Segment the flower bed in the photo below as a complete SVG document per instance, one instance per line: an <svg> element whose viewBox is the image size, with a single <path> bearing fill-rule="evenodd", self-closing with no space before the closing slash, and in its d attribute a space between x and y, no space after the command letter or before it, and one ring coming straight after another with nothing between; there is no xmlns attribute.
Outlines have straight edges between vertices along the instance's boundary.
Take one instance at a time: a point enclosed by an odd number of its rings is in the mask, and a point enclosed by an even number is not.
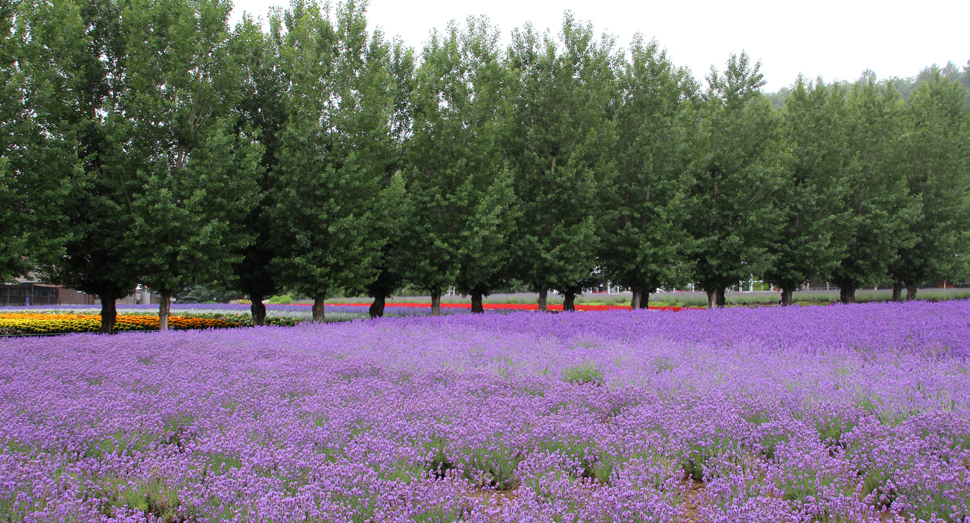
<svg viewBox="0 0 970 523"><path fill-rule="evenodd" d="M539 311L538 304L487 303L483 303L483 310L508 311ZM630 306L597 304L576 304L574 308L578 311L632 310ZM399 302L389 302L384 305L390 308L398 307L413 308L430 308L431 303ZM445 309L471 309L471 304L465 303L441 303L440 308ZM352 307L356 306L369 307L371 303L333 303L326 306ZM650 306L649 309L657 310L680 311L689 307L659 306ZM547 311L563 311L563 304L548 304ZM304 306L313 304L297 304Z"/></svg>
<svg viewBox="0 0 970 523"><path fill-rule="evenodd" d="M638 311L545 315L521 313L401 318L277 329L243 329L0 340L0 521L264 521L401 522L636 521L665 522L965 522L970 515L970 301L821 307L719 310L672 314Z"/></svg>
<svg viewBox="0 0 970 523"><path fill-rule="evenodd" d="M49 313L21 313L0 313L0 333L11 335L54 334L98 332L101 326L101 316L94 314ZM169 327L178 330L186 330L232 328L242 326L241 322L235 322L224 319L174 315L169 317ZM121 332L158 330L159 322L158 316L126 314L119 314L116 319L115 330Z"/></svg>

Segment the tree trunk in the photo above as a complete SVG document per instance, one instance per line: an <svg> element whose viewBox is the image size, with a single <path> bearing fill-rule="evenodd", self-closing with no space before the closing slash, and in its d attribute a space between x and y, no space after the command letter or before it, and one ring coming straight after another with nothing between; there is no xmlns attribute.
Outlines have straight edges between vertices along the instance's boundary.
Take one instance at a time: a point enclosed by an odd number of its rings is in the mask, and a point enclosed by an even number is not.
<svg viewBox="0 0 970 523"><path fill-rule="evenodd" d="M431 291L431 316L440 316L441 312L441 290Z"/></svg>
<svg viewBox="0 0 970 523"><path fill-rule="evenodd" d="M171 300L171 292L167 291L163 291L161 294L161 299L159 305L159 331L164 331L169 329L169 323Z"/></svg>
<svg viewBox="0 0 970 523"><path fill-rule="evenodd" d="M325 319L325 306L324 304L325 298L319 297L314 299L314 303L312 307L312 321L315 323L323 323Z"/></svg>
<svg viewBox="0 0 970 523"><path fill-rule="evenodd" d="M907 291L907 295L906 300L909 301L916 299L917 289L917 284L913 281L905 282L905 286Z"/></svg>
<svg viewBox="0 0 970 523"><path fill-rule="evenodd" d="M793 297L794 287L782 287L782 291L780 303L784 307L793 305Z"/></svg>
<svg viewBox="0 0 970 523"><path fill-rule="evenodd" d="M649 309L649 292L643 291L641 291L640 300L640 304L639 304L641 309Z"/></svg>
<svg viewBox="0 0 970 523"><path fill-rule="evenodd" d="M116 301L114 296L110 296L98 295L102 302L101 315L101 321L100 334L113 334L113 328L116 322L117 313L116 306Z"/></svg>
<svg viewBox="0 0 970 523"><path fill-rule="evenodd" d="M369 312L370 318L374 319L383 317L386 301L386 297L382 295L378 296L374 296L374 301L369 308Z"/></svg>
<svg viewBox="0 0 970 523"><path fill-rule="evenodd" d="M548 289L543 287L539 289L538 298L538 307L539 311L543 312L547 312L547 305Z"/></svg>
<svg viewBox="0 0 970 523"><path fill-rule="evenodd" d="M484 313L483 304L483 293L479 292L473 292L471 295L471 313Z"/></svg>
<svg viewBox="0 0 970 523"><path fill-rule="evenodd" d="M575 311L575 306L574 302L575 298L575 292L569 291L565 291L564 296L563 311Z"/></svg>
<svg viewBox="0 0 970 523"><path fill-rule="evenodd" d="M840 302L844 304L853 303L855 302L855 288L842 286L840 289Z"/></svg>
<svg viewBox="0 0 970 523"><path fill-rule="evenodd" d="M892 301L897 302L902 300L902 295L901 297L902 290L904 286L901 281L894 281L893 284L892 297Z"/></svg>
<svg viewBox="0 0 970 523"><path fill-rule="evenodd" d="M716 304L717 308L724 308L726 304L726 294L724 289L719 289L715 291L716 295Z"/></svg>
<svg viewBox="0 0 970 523"><path fill-rule="evenodd" d="M641 295L641 291L637 290L638 289L633 289L632 293L631 302L631 310L635 310L640 308Z"/></svg>
<svg viewBox="0 0 970 523"><path fill-rule="evenodd" d="M712 310L715 306L716 296L716 291L712 290L711 290L706 291L706 292L708 299L708 308Z"/></svg>
<svg viewBox="0 0 970 523"><path fill-rule="evenodd" d="M261 326L265 324L266 310L265 304L262 301L263 296L251 296L251 313L254 326Z"/></svg>

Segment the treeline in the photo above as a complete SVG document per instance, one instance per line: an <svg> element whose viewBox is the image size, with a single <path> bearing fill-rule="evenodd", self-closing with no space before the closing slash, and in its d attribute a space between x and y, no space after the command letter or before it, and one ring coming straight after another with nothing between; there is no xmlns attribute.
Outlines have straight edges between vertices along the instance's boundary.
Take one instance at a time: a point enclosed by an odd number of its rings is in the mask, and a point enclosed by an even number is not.
<svg viewBox="0 0 970 523"><path fill-rule="evenodd" d="M941 67L935 64L931 66L924 67L918 74L908 77L893 77L878 79L876 72L870 69L865 70L856 82L877 82L885 86L890 85L906 99L912 94L921 83L932 81L937 74L942 74L946 79L961 85L970 96L970 59L962 68L951 61ZM776 92L766 94L776 107L783 107L785 99L791 91L791 87L784 87ZM842 88L850 88L854 82L844 81L835 82ZM969 95L966 103L970 103Z"/></svg>
<svg viewBox="0 0 970 523"><path fill-rule="evenodd" d="M607 280L635 290L633 307L645 307L651 290L696 282L708 293L710 306L724 305L724 289L754 273L782 288L785 305L802 282L821 277L840 286L843 301L853 301L854 290L890 280L911 299L919 282L967 275L970 222L970 117L963 88L936 69L905 99L893 86L870 78L845 87L797 78L780 110L763 93L759 65L741 53L700 81L671 62L657 43L636 38L626 50L567 13L557 36L524 25L503 49L496 29L479 17L434 33L420 54L367 28L364 3L346 2L335 8L300 0L269 15L268 31L250 17L229 28L229 2L212 0L0 0L0 64L4 84L0 168L0 277L5 281L29 272L100 297L104 332L113 328L114 302L141 283L162 294L161 325L166 327L170 297L193 284L214 283L250 295L256 324L266 316L261 301L285 288L314 298L314 320L324 319L324 299L337 293L373 295L372 315L381 315L385 299L405 284L429 291L435 315L443 292L453 285L481 311L482 297L514 280L531 285L543 306L549 289L563 293L567 310L589 282Z"/></svg>

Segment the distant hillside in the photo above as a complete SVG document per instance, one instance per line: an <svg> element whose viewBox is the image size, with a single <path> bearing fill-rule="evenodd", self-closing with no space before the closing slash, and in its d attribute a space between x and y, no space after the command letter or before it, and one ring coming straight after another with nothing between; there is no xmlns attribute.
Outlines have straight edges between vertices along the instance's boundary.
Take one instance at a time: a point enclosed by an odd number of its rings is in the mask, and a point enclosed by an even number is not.
<svg viewBox="0 0 970 523"><path fill-rule="evenodd" d="M879 80L881 84L891 84L907 99L919 83L931 78L934 70L938 70L947 78L961 84L968 94L967 99L970 105L970 59L962 68L951 61L942 67L935 64L925 67L916 75L902 78L898 77L891 77ZM776 107L783 107L790 90L786 87L774 92L765 94ZM876 73L869 68L860 75L859 80L870 78L877 79ZM842 81L838 84L849 85L855 82Z"/></svg>

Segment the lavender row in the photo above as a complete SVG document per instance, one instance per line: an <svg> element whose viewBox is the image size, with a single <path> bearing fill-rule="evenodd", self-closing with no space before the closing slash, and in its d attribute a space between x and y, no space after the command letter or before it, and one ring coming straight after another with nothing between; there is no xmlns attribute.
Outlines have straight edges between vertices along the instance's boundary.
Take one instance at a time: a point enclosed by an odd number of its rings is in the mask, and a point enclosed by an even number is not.
<svg viewBox="0 0 970 523"><path fill-rule="evenodd" d="M725 522L892 521L966 522L970 516L970 396L968 356L970 301L773 309L666 312L647 311L558 314L461 315L224 331L81 335L0 342L0 519L51 521L245 520L250 521L683 521Z"/></svg>

